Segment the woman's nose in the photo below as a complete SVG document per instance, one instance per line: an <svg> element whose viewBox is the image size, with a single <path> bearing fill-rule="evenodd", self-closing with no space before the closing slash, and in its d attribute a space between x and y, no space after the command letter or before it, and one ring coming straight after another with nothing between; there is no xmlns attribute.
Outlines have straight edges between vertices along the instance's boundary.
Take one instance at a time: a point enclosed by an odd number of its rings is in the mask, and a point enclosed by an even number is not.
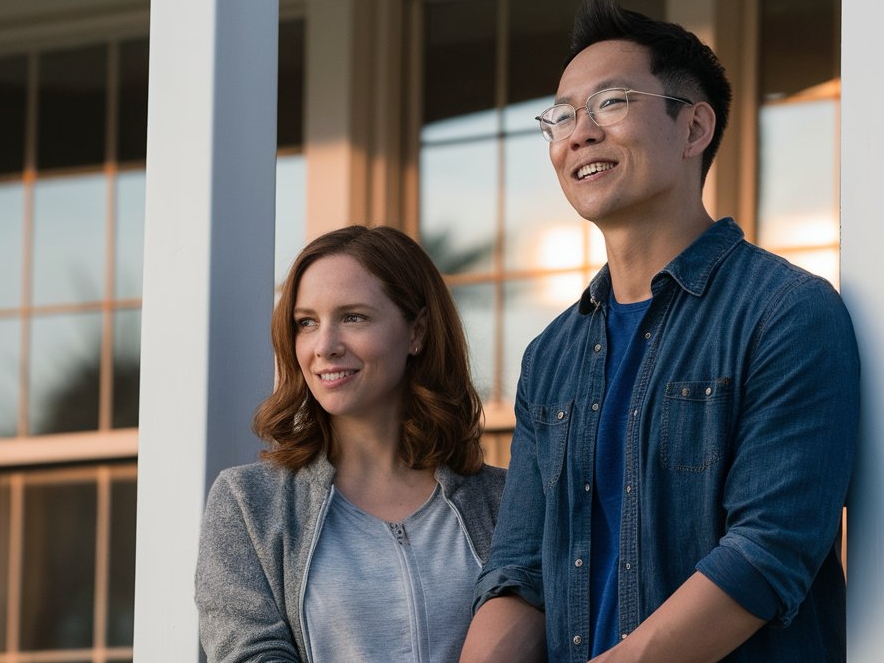
<svg viewBox="0 0 884 663"><path fill-rule="evenodd" d="M319 336L316 347L316 352L318 356L326 356L333 357L342 355L344 351L344 346L338 329L333 325L326 325L324 329L319 329Z"/></svg>

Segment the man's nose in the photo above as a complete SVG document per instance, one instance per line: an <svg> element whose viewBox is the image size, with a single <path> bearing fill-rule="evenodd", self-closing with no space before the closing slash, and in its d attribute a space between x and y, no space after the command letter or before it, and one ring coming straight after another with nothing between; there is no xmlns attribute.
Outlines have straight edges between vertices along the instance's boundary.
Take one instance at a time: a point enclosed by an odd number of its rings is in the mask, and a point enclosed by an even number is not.
<svg viewBox="0 0 884 663"><path fill-rule="evenodd" d="M581 106L576 109L575 116L575 125L574 130L569 139L573 143L597 142L604 137L604 132L602 128L597 125L590 115L585 105Z"/></svg>

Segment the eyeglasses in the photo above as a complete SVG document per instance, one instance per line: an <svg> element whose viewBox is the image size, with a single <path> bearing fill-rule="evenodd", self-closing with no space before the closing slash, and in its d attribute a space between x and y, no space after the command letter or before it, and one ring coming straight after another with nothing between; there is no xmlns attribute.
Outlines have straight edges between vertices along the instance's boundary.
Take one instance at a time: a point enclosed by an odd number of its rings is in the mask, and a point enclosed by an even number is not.
<svg viewBox="0 0 884 663"><path fill-rule="evenodd" d="M646 92L624 88L610 88L594 93L587 98L585 108L590 118L598 127L607 127L622 121L628 114L629 94L638 94L676 101L689 106L694 105L690 100L683 98ZM575 131L577 111L571 104L556 104L534 118L539 121L541 133L548 142L556 142L567 138Z"/></svg>

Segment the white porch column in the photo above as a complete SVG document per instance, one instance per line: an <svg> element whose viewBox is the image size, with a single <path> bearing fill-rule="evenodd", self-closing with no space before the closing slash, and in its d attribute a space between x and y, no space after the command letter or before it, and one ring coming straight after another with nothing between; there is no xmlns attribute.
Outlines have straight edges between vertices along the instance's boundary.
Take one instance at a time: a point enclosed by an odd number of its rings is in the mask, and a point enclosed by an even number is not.
<svg viewBox="0 0 884 663"><path fill-rule="evenodd" d="M273 276L278 0L151 0L151 25L140 421L134 650L136 663L199 660L199 650L193 584L200 520L208 486L222 467L254 459L261 446L250 432L250 419L258 402L271 389L273 368L268 329L273 299Z"/></svg>
<svg viewBox="0 0 884 663"><path fill-rule="evenodd" d="M884 88L880 83L880 63L884 58L884 47L878 29L884 19L884 4L844 2L842 8L842 61L841 274L842 292L852 315L860 346L862 365L862 417L859 453L848 508L848 660L852 663L879 663L884 655L884 406L884 297L882 285L881 249L884 238L881 193L881 156L884 152L884 128L881 121L881 111L884 106Z"/></svg>

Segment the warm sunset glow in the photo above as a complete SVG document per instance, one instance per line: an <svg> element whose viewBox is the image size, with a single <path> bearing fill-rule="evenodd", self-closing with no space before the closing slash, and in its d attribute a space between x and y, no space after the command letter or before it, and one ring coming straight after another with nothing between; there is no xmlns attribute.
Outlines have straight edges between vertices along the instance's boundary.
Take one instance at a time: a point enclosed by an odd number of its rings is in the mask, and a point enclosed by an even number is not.
<svg viewBox="0 0 884 663"><path fill-rule="evenodd" d="M585 287L585 273L578 268L583 266L585 259L585 237L582 227L569 225L567 226L554 226L541 230L538 236L533 264L538 268L545 270L554 270L568 268L573 268L578 271L561 274L554 274L541 278L537 284L537 295L540 300L549 305L564 307L574 302Z"/></svg>

